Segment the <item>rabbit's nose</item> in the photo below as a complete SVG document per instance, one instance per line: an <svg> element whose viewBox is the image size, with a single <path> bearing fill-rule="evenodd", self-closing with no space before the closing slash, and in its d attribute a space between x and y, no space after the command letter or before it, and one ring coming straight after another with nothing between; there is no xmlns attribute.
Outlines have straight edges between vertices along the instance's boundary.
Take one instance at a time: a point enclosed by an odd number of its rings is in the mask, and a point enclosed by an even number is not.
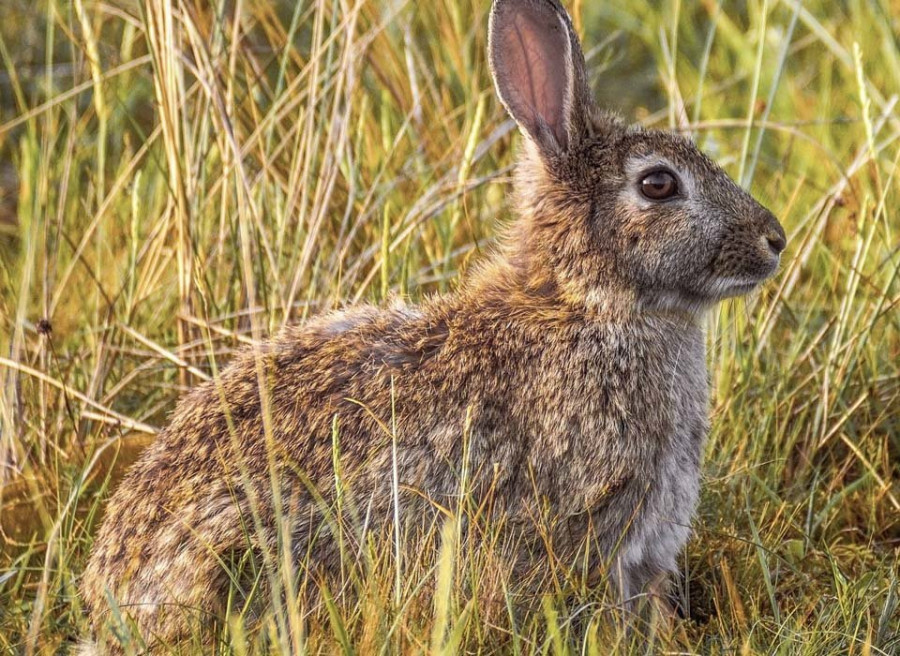
<svg viewBox="0 0 900 656"><path fill-rule="evenodd" d="M770 248L775 254L779 254L786 248L786 239L782 234L774 233L770 233L766 238Z"/></svg>
<svg viewBox="0 0 900 656"><path fill-rule="evenodd" d="M765 239L768 244L769 249L776 255L780 255L784 250L786 246L786 236L783 228L777 219L770 212L766 212Z"/></svg>

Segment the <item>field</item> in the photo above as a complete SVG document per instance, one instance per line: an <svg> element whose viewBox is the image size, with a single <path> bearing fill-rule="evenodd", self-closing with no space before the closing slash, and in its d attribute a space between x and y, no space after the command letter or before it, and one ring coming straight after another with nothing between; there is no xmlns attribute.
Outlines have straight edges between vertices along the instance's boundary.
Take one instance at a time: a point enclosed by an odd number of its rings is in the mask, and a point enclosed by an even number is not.
<svg viewBox="0 0 900 656"><path fill-rule="evenodd" d="M212 375L239 349L291 322L349 303L450 292L513 216L507 200L515 149L521 138L493 94L485 57L488 0L346 0L195 2L60 0L3 0L0 49L0 653L50 654L68 651L88 628L76 589L107 495L189 386ZM360 603L336 603L305 621L297 606L274 604L252 627L237 616L222 629L218 650L224 653L659 653L859 655L900 653L900 64L900 4L894 0L750 0L741 3L566 0L583 39L597 101L645 125L684 130L781 219L789 238L781 272L756 295L724 304L708 318L712 429L707 449L701 503L675 592L680 617L626 633L614 622L602 590L557 590L526 611L479 603L477 589L490 574L487 559L456 560L452 522L431 536L439 557L433 569L377 552L358 582Z"/></svg>

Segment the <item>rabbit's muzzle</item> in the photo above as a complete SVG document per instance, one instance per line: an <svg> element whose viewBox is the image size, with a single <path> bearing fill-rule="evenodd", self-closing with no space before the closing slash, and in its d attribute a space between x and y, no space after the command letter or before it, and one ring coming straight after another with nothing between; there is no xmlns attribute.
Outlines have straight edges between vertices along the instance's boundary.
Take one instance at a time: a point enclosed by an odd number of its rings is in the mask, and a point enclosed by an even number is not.
<svg viewBox="0 0 900 656"><path fill-rule="evenodd" d="M772 213L761 207L750 213L751 218L739 222L724 234L719 251L713 263L713 285L717 296L726 297L747 293L775 273L779 265L781 254L786 246L786 235L780 223Z"/></svg>

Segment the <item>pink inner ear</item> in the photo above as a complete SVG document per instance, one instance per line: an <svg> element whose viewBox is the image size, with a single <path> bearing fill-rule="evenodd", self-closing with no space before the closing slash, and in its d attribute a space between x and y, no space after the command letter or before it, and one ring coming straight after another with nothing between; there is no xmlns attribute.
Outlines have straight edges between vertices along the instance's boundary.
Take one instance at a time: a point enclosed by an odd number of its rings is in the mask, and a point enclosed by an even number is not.
<svg viewBox="0 0 900 656"><path fill-rule="evenodd" d="M503 94L511 112L535 138L543 128L549 128L559 145L565 148L568 142L565 116L570 72L568 36L560 18L550 9L533 5L519 8L498 35L501 42L497 44L501 48L504 71L498 71Z"/></svg>

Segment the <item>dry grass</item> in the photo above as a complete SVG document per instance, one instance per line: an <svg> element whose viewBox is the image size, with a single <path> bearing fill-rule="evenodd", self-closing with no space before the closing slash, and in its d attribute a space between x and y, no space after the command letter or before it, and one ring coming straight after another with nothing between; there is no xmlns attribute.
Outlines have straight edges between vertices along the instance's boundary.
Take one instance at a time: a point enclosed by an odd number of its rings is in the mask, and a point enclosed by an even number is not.
<svg viewBox="0 0 900 656"><path fill-rule="evenodd" d="M250 0L228 3L5 0L0 33L0 603L0 651L55 654L85 630L75 587L107 492L189 384L215 373L235 349L291 322L346 302L448 290L510 214L505 200L515 132L491 94L484 56L487 1L317 0L296 3ZM689 617L646 642L610 629L599 592L557 593L522 614L478 604L480 585L497 585L489 556L457 558L448 528L431 527L437 567L410 565L399 588L391 553L372 552L356 584L361 600L330 605L320 620L298 625L296 609L269 609L249 635L239 619L223 629L221 652L242 654L245 644L277 653L379 651L608 653L612 650L673 653L888 654L900 651L900 225L895 208L900 200L900 47L895 33L900 7L894 0L831 2L666 3L578 0L568 3L588 46L598 99L652 124L684 128L781 217L790 237L784 270L755 300L727 304L710 319L714 425L696 534L684 558L678 597Z"/></svg>

